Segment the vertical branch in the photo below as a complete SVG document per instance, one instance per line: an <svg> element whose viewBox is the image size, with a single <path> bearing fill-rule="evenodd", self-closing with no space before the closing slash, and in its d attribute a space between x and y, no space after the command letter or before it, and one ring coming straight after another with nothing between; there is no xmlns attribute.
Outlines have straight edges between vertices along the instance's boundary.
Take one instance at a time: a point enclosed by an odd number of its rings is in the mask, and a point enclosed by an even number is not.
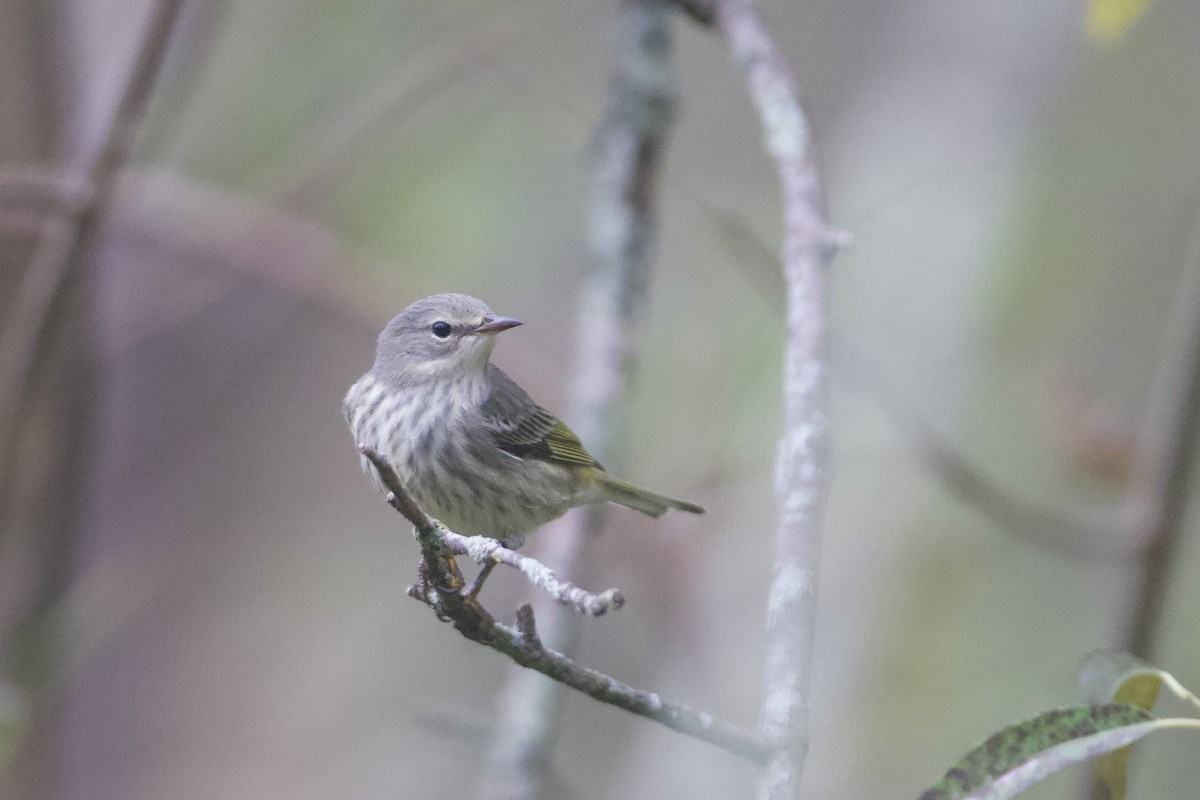
<svg viewBox="0 0 1200 800"><path fill-rule="evenodd" d="M784 380L783 425L776 471L778 519L774 571L769 597L761 732L780 747L779 755L768 765L760 786L760 799L775 800L795 798L807 748L808 688L815 620L816 580L825 491L825 459L827 432L826 295L825 269L837 249L824 221L824 204L812 150L811 131L800 103L794 77L748 0L723 0L716 5L716 24L726 37L735 60L746 70L750 91L761 118L768 152L776 162L784 209L783 271L787 287L787 333Z"/></svg>
<svg viewBox="0 0 1200 800"><path fill-rule="evenodd" d="M568 420L601 462L619 471L619 450L628 386L635 369L642 330L656 222L653 205L656 180L673 107L670 20L672 10L666 0L624 0L610 105L597 139L599 162L594 184L589 230L595 266L581 290ZM500 714L489 770L479 792L486 800L550 797L555 794L550 767L551 751L562 700L561 687L528 670L514 670L500 698ZM589 506L558 521L541 536L543 558L572 580L587 582L588 550L605 522L604 507ZM576 648L579 621L537 596L535 603L544 642L570 655Z"/></svg>
<svg viewBox="0 0 1200 800"><path fill-rule="evenodd" d="M64 463L41 469L36 490L48 497L65 483L74 483L85 462L80 451L87 429L90 331L88 321L89 304L83 275L88 254L113 191L116 175L127 154L144 111L181 4L180 0L158 0L153 7L110 124L95 152L83 158L84 166L60 187L54 206L47 212L35 248L20 273L19 283L0 332L0 519L17 513L17 483L26 477L18 469L21 440L46 439L41 453L66 454ZM61 539L72 525L70 504L57 502L50 515L34 524L44 529L42 540ZM46 423L44 401L35 408L37 379L66 383L48 396L65 397L56 416ZM53 374L46 362L56 360L56 345L69 367L69 375ZM52 579L44 579L38 604L47 605L58 586ZM51 567L61 572L63 563Z"/></svg>
<svg viewBox="0 0 1200 800"><path fill-rule="evenodd" d="M181 5L181 0L158 0L152 7L130 71L104 139L79 176L87 193L83 202L66 206L47 220L38 243L25 269L11 312L0 333L0 445L0 501L11 492L15 451L35 369L54 331L67 296L78 281L103 214L111 198L117 173L127 156L144 113Z"/></svg>
<svg viewBox="0 0 1200 800"><path fill-rule="evenodd" d="M1139 561L1134 601L1122 633L1121 648L1147 660L1153 660L1165 598L1169 587L1171 569L1183 530L1189 490L1196 466L1197 437L1200 433L1200 304L1200 274L1196 273L1196 248L1193 244L1191 285L1184 294L1185 328L1182 332L1178 359L1170 359L1176 374L1164 386L1165 423L1161 440L1162 454L1152 454L1135 480L1135 489L1149 496L1149 511L1142 523L1141 540L1147 543Z"/></svg>
<svg viewBox="0 0 1200 800"><path fill-rule="evenodd" d="M4 282L13 292L0 325L0 537L0 549L17 560L5 573L21 577L4 585L11 608L0 626L0 652L5 652L7 676L31 691L30 717L0 785L0 795L10 788L29 789L42 796L54 796L61 771L52 759L61 743L56 719L62 709L47 700L55 689L65 641L55 621L76 549L72 547L81 523L78 486L87 478L95 345L92 318L94 294L86 278L86 266L119 171L141 120L181 3L177 0L154 0L121 94L96 150L77 155L67 180L54 180L54 199L35 206L41 218L37 240L28 258L11 268L12 279Z"/></svg>
<svg viewBox="0 0 1200 800"><path fill-rule="evenodd" d="M1173 373L1155 389L1161 398L1151 406L1162 409L1164 423L1149 446L1143 441L1134 466L1133 492L1146 512L1139 514L1132 540L1146 545L1138 555L1132 597L1119 622L1119 648L1152 663L1158 646L1162 617L1180 539L1184 533L1189 491L1195 475L1200 416L1200 240L1193 236L1187 284L1180 292L1181 320L1168 331L1168 370ZM1110 800L1109 788L1089 771L1079 790L1083 800Z"/></svg>

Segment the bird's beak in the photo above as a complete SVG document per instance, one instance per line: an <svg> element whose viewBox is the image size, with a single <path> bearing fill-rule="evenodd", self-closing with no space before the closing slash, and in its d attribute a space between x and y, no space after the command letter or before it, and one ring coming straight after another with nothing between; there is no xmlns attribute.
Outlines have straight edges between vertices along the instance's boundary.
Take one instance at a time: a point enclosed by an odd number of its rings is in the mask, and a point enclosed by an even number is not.
<svg viewBox="0 0 1200 800"><path fill-rule="evenodd" d="M520 320L499 316L489 316L484 318L484 322L470 332L474 335L493 335L513 327L523 324Z"/></svg>

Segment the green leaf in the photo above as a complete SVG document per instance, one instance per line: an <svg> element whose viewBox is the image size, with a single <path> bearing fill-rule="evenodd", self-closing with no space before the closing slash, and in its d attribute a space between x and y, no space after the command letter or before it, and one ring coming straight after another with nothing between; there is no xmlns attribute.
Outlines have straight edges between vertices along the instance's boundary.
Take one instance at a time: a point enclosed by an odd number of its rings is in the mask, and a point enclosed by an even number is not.
<svg viewBox="0 0 1200 800"><path fill-rule="evenodd" d="M1090 0L1086 21L1086 30L1089 38L1105 43L1114 43L1120 41L1148 10L1152 0Z"/></svg>
<svg viewBox="0 0 1200 800"><path fill-rule="evenodd" d="M1006 800L1062 768L1129 745L1159 727L1162 723L1144 709L1134 705L1110 703L1101 705L1084 705L1049 711L999 731L967 754L939 781L920 796L920 800Z"/></svg>

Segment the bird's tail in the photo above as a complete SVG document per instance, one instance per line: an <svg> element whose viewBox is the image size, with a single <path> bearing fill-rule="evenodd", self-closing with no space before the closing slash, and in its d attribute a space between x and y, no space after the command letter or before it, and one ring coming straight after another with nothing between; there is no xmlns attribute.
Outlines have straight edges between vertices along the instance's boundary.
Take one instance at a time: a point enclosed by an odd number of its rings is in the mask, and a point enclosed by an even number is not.
<svg viewBox="0 0 1200 800"><path fill-rule="evenodd" d="M704 509L696 504L667 497L641 488L631 484L615 480L606 476L600 480L606 500L619 504L656 518L662 515L671 508L696 514L704 513Z"/></svg>

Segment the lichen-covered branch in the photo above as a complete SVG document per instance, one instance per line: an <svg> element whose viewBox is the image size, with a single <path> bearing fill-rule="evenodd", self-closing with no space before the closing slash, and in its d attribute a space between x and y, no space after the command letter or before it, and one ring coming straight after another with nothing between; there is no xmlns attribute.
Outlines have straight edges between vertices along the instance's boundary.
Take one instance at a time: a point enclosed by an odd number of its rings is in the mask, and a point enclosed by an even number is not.
<svg viewBox="0 0 1200 800"><path fill-rule="evenodd" d="M722 0L715 4L717 28L725 37L736 61L745 69L749 89L761 119L769 154L774 159L781 187L784 213L783 271L787 287L787 334L784 377L784 427L778 454L776 484L779 519L776 540L774 573L769 594L767 655L764 670L764 692L760 731L780 748L767 767L759 793L764 800L790 800L798 795L799 778L807 750L808 690L815 620L816 580L825 500L827 420L826 268L835 253L838 239L826 226L823 196L813 154L811 131L791 72L749 0Z"/></svg>
<svg viewBox="0 0 1200 800"><path fill-rule="evenodd" d="M599 616L624 605L624 597L617 589L609 589L597 594L592 594L558 577L554 571L535 559L520 554L490 537L462 535L452 531L426 515L407 491L392 467L382 455L367 446L359 445L360 451L375 467L389 491L388 502L414 525L417 541L421 547L427 583L435 587L453 587L461 581L446 556L467 555L479 564L495 563L508 565L522 572L529 581L560 604L572 607L584 614ZM420 596L432 605L442 601L439 596Z"/></svg>
<svg viewBox="0 0 1200 800"><path fill-rule="evenodd" d="M409 589L413 596L429 605L441 619L451 622L465 637L503 653L521 666L532 669L604 703L619 707L763 765L774 757L774 746L765 738L716 720L710 715L685 705L664 700L655 693L636 689L595 670L580 665L562 653L545 647L538 636L533 609L527 604L518 609L516 629L499 623L472 598L461 593L463 584L451 557L457 553L495 557L506 547L480 547L473 541L484 537L466 537L451 532L424 513L405 488L386 458L366 446L359 449L373 464L389 492L388 502L413 524L422 554L420 584ZM605 595L596 595L593 602L601 602Z"/></svg>
<svg viewBox="0 0 1200 800"><path fill-rule="evenodd" d="M598 594L589 593L560 578L554 571L537 560L520 554L500 544L497 540L481 536L463 536L447 530L443 532L443 543L451 552L467 554L478 563L483 564L492 561L510 566L522 572L531 584L540 589L559 604L572 607L581 613L593 616L601 616L611 609L618 609L626 602L618 589L608 589Z"/></svg>

